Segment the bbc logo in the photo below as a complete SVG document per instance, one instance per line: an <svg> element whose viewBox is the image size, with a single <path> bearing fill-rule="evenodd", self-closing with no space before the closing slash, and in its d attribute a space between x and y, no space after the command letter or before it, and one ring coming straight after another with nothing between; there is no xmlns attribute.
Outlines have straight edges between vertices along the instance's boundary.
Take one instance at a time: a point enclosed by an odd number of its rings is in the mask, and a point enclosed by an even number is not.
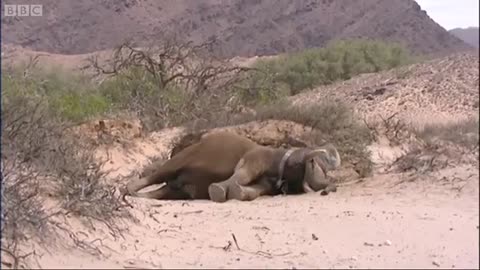
<svg viewBox="0 0 480 270"><path fill-rule="evenodd" d="M41 5L4 5L4 16L42 16L43 14L43 6Z"/></svg>

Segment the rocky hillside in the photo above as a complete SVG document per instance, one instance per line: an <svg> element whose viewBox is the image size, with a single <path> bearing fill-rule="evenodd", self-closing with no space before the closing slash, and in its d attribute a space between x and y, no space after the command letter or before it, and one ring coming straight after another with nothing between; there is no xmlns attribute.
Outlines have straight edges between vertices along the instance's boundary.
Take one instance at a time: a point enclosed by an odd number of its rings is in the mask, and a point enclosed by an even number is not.
<svg viewBox="0 0 480 270"><path fill-rule="evenodd" d="M450 34L436 23L412 0L390 0L335 1L329 0L237 0L233 1L213 0L108 0L96 1L88 0L68 1L42 0L44 17L2 17L3 43L19 45L30 49L63 54L77 54L112 48L127 39L135 41L141 47L161 40L166 29L184 38L199 42L217 38L219 42L214 51L223 56L246 56L275 54L283 52L324 45L328 41L341 38L360 37L379 38L404 42L413 50L420 53L447 53L470 48L467 44ZM8 0L5 4L24 4L19 0Z"/></svg>
<svg viewBox="0 0 480 270"><path fill-rule="evenodd" d="M449 32L462 40L468 44L476 48L479 48L479 27L469 27L467 28L457 28L449 30Z"/></svg>
<svg viewBox="0 0 480 270"><path fill-rule="evenodd" d="M294 103L299 104L318 102L328 99L338 100L353 105L360 115L369 120L378 120L380 116L384 118L395 115L407 123L419 127L427 123L446 122L454 122L471 117L478 116L479 100L478 84L479 84L478 54L472 53L459 53L425 62L399 68L384 72L360 75L348 80L321 87L313 91L306 92L291 98Z"/></svg>

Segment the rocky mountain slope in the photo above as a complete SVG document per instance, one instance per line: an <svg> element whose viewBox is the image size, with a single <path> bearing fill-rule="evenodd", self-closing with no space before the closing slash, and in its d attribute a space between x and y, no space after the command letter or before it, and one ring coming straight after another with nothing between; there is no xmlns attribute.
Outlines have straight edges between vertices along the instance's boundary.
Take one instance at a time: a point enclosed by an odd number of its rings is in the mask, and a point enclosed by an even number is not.
<svg viewBox="0 0 480 270"><path fill-rule="evenodd" d="M43 17L2 17L3 44L14 44L35 50L65 54L77 54L112 48L125 40L131 40L142 46L161 40L166 29L182 38L200 42L215 38L220 41L214 51L223 56L246 56L275 54L283 52L324 45L330 40L355 37L378 38L403 42L415 52L424 53L447 53L470 48L467 44L450 34L436 23L412 0L394 0L390 1L376 0L350 1L315 0L238 0L234 1L206 0L109 0L97 1L89 0L67 1L43 0ZM18 0L8 0L5 4L24 4Z"/></svg>
<svg viewBox="0 0 480 270"><path fill-rule="evenodd" d="M479 27L469 27L467 28L457 28L449 30L449 32L465 42L470 45L476 48L479 48Z"/></svg>

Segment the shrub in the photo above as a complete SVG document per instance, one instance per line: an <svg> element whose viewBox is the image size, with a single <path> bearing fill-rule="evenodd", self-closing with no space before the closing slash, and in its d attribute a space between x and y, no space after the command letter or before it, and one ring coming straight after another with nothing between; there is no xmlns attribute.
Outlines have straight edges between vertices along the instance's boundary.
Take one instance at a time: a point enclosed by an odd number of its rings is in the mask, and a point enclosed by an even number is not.
<svg viewBox="0 0 480 270"><path fill-rule="evenodd" d="M61 120L79 122L106 113L110 108L110 104L109 100L99 94L94 84L86 77L63 71L54 69L50 70L43 70L39 68L32 68L27 77L17 70L2 73L2 96L5 98L24 96L33 99L42 99L52 116L60 118Z"/></svg>
<svg viewBox="0 0 480 270"><path fill-rule="evenodd" d="M114 196L113 187L102 181L103 175L100 171L100 165L95 159L92 149L81 143L81 138L74 137L66 132L66 123L57 118L48 105L48 98L38 96L31 94L22 95L15 92L10 88L2 92L2 143L1 170L2 176L2 249L14 258L13 268L18 267L17 245L23 241L39 240L43 244L53 241L43 241L55 236L59 225L50 218L68 211L78 217L99 220L107 225L112 231L113 235L119 233L117 217L124 216L124 212L117 211L120 206L119 200ZM49 194L60 201L62 209L47 208L45 203ZM19 88L19 90L28 91L35 88ZM82 242L77 239L73 239L78 244Z"/></svg>
<svg viewBox="0 0 480 270"><path fill-rule="evenodd" d="M331 42L325 47L309 49L294 53L287 54L268 60L258 60L254 65L257 75L248 78L248 88L242 92L242 96L249 101L263 101L262 97L267 96L272 99L288 95L295 95L307 89L311 89L317 86L333 83L338 80L346 80L357 74L376 72L401 66L412 62L413 58L407 50L398 44L373 40L354 39ZM258 92L252 93L252 89ZM274 92L279 89L279 93Z"/></svg>
<svg viewBox="0 0 480 270"><path fill-rule="evenodd" d="M194 119L207 118L217 113L224 111L226 106L234 105L230 100L234 96L232 86L239 80L243 78L240 74L244 73L247 69L230 65L228 62L208 57L208 49L209 43L194 45L187 43L177 43L173 40L166 39L166 41L156 48L137 49L128 43L123 44L115 50L109 62L100 64L96 59L90 59L91 67L100 75L109 77L100 86L99 92L112 103L116 109L126 110L133 113L141 119L147 130L155 130L166 126L179 125Z"/></svg>

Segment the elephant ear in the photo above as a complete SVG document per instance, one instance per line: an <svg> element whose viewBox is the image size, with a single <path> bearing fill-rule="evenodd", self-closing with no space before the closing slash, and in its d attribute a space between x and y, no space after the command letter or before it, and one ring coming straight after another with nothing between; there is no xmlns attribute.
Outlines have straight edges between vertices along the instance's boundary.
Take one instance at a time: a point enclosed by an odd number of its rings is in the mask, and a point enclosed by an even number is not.
<svg viewBox="0 0 480 270"><path fill-rule="evenodd" d="M341 160L340 155L337 149L332 144L328 144L321 147L312 150L305 155L304 160L305 164L311 160L317 158L317 161L321 166L325 172L333 170L338 168L341 164Z"/></svg>
<svg viewBox="0 0 480 270"><path fill-rule="evenodd" d="M317 163L316 158L313 157L307 160L306 161L305 166L304 183L307 183L310 188L315 192L326 188L329 184L329 182L326 176L326 174L319 164Z"/></svg>

